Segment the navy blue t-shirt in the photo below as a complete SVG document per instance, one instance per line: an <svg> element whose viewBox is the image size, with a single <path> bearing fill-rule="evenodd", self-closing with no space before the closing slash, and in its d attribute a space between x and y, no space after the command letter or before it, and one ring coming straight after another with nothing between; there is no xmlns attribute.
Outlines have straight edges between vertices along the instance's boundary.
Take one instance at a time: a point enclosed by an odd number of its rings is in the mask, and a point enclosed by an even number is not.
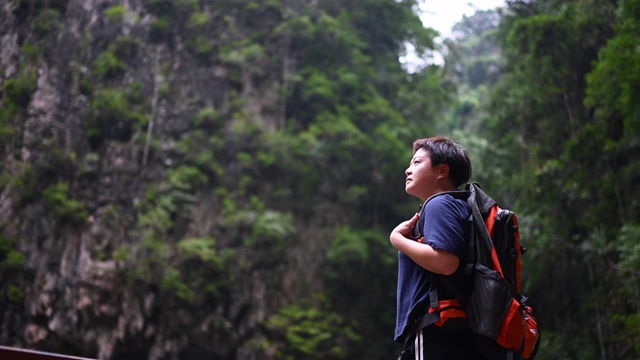
<svg viewBox="0 0 640 360"><path fill-rule="evenodd" d="M417 224L423 223L424 243L435 249L449 252L459 257L462 264L466 256L466 247L465 236L466 222L470 215L470 211L465 200L456 199L449 194L444 194L435 197L428 201L421 214L421 219ZM398 341L403 334L407 325L415 319L424 315L428 308L431 272L423 268L402 252L398 252L399 263L398 272L396 331L394 339Z"/></svg>

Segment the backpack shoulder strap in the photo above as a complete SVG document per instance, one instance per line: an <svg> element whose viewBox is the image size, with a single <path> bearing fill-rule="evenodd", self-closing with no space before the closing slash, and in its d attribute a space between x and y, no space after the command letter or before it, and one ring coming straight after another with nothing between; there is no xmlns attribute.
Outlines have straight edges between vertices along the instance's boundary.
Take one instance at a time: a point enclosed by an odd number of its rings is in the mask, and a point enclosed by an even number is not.
<svg viewBox="0 0 640 360"><path fill-rule="evenodd" d="M497 203L480 189L478 184L474 183L467 185L469 196L467 201L471 211L473 219L473 223L472 236L469 236L469 247L475 249L474 253L469 254L475 262L483 264L493 264L493 257L492 252L495 252L490 234L491 229L488 229L486 225L493 226L491 221L489 225L485 221L491 216L496 216L491 212L497 212Z"/></svg>
<svg viewBox="0 0 640 360"><path fill-rule="evenodd" d="M478 183L471 183L466 185L465 189L469 192L468 201L470 206L472 206L472 201L478 209L481 215L483 222L485 221L491 210L498 203L483 191Z"/></svg>

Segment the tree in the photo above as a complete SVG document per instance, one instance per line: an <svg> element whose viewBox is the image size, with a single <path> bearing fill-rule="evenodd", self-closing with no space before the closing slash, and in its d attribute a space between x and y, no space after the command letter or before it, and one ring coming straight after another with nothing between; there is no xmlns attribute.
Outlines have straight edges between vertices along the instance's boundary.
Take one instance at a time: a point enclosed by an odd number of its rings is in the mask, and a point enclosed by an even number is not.
<svg viewBox="0 0 640 360"><path fill-rule="evenodd" d="M637 23L637 19L629 11L638 5L622 2L619 10L616 2L584 1L509 2L509 11L501 25L500 37L503 41L505 73L492 91L488 122L482 131L492 143L505 150L501 161L504 174L509 174L507 191L512 199L519 199L515 208L522 211L523 238L529 245L525 267L534 308L538 309L546 343L542 348L541 357L572 356L582 359L623 359L635 355L625 339L635 339L637 328L631 324L634 310L627 305L614 309L603 304L625 304L625 294L632 291L618 269L620 231L628 215L636 213L635 190L623 195L623 189L629 176L627 165L633 163L623 139L637 138L637 131L623 126L626 115L638 108L620 106L633 91L627 92L621 75L627 71L633 83L637 61L616 44L625 42L625 49L637 42L637 34L629 38L629 29L622 25L614 28L612 24ZM626 336L619 336L620 319L627 319ZM585 98L594 109L584 105ZM621 66L621 74L612 65ZM549 274L554 274L553 281L548 281Z"/></svg>

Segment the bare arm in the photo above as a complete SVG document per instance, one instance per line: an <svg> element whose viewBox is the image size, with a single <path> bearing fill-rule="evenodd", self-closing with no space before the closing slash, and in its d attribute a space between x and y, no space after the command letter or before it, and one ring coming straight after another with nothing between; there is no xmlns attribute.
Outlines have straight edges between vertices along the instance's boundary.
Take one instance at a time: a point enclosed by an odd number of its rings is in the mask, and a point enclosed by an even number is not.
<svg viewBox="0 0 640 360"><path fill-rule="evenodd" d="M401 223L390 233L390 242L396 249L408 256L420 266L431 272L446 275L451 275L457 270L459 263L459 258L453 254L443 250L436 250L429 245L412 240L411 229L415 225L419 218L419 214L415 214L411 219Z"/></svg>

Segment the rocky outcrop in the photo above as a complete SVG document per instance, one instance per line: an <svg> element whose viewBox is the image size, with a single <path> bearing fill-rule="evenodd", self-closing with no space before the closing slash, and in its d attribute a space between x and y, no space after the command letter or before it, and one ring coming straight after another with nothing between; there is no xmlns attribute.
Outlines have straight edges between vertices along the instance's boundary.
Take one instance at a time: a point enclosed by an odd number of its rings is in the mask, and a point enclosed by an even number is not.
<svg viewBox="0 0 640 360"><path fill-rule="evenodd" d="M106 359L267 358L272 355L261 346L266 321L289 298L297 297L298 284L305 281L319 260L314 256L299 260L305 243L291 238L292 229L277 230L266 242L251 244L251 232L257 218L270 214L235 196L241 168L235 151L249 151L243 126L269 132L283 127L284 105L280 91L285 73L293 71L291 58L274 56L288 51L286 41L272 34L269 21L256 25L246 18L242 2L219 2L202 5L192 1L59 0L55 1L3 1L0 16L0 83L3 89L2 125L8 130L2 136L2 186L0 196L0 254L5 258L0 275L0 344ZM282 14L274 9L257 9L276 19ZM245 40L251 33L262 34L252 41Z"/></svg>

